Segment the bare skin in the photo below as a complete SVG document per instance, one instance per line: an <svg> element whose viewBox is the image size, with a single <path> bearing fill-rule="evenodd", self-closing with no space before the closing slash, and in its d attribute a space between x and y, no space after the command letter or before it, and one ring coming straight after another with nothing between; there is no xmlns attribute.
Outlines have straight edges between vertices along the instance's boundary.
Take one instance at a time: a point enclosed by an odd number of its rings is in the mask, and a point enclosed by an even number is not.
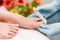
<svg viewBox="0 0 60 40"><path fill-rule="evenodd" d="M18 14L9 12L0 8L0 19L1 19L5 22L12 23L16 23L20 25L22 27L31 29L36 28L40 26L40 24L43 24L43 21L37 22L39 20L43 20L40 18L27 18L22 16ZM3 10L3 11L2 12L2 10Z"/></svg>
<svg viewBox="0 0 60 40"><path fill-rule="evenodd" d="M16 35L19 29L19 25L17 24L13 24L0 22L0 39L10 39Z"/></svg>
<svg viewBox="0 0 60 40"><path fill-rule="evenodd" d="M3 26L3 29L4 27L9 28L7 30L9 30L9 32L7 33L7 31L6 31L6 33L4 34L4 30L3 33L1 33L0 38L11 38L14 37L13 35L16 35L17 32L16 30L14 31L15 27L16 29L19 28L18 25L17 28L16 27L15 25L11 25L11 26L9 26L10 24L7 24L7 23L12 23L12 24L19 24L19 26L24 28L28 28L28 29L34 29L34 28L37 28L40 27L41 24L43 24L43 21L38 22L39 20L42 20L42 18L27 18L20 15L19 14L12 13L5 10L5 9L2 9L0 8L0 21L5 22L5 23L2 23L2 25L5 25ZM11 27L13 28L12 33L10 31L11 30ZM13 32L16 32L16 33ZM9 34L9 33L11 33ZM0 30L1 31L1 30ZM9 35L10 35L10 36Z"/></svg>

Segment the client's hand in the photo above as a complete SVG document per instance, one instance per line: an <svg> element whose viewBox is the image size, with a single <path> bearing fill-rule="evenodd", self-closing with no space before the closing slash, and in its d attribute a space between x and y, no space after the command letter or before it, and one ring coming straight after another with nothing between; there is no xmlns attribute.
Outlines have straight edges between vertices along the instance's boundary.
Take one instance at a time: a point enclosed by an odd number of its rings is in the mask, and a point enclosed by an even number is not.
<svg viewBox="0 0 60 40"><path fill-rule="evenodd" d="M4 21L3 22L11 23L15 23L13 24L17 23L22 27L31 29L39 27L41 23L42 25L43 21L39 22L36 22L42 19L38 18L28 18L21 16L21 15L10 12L1 8L0 9L0 19ZM3 10L3 11L2 12L2 10Z"/></svg>
<svg viewBox="0 0 60 40"><path fill-rule="evenodd" d="M14 37L18 31L19 27L19 26L20 25L16 24L4 23L0 22L0 39L10 39Z"/></svg>
<svg viewBox="0 0 60 40"><path fill-rule="evenodd" d="M41 18L26 18L23 22L22 27L32 29L40 27L41 24L43 24L43 22Z"/></svg>

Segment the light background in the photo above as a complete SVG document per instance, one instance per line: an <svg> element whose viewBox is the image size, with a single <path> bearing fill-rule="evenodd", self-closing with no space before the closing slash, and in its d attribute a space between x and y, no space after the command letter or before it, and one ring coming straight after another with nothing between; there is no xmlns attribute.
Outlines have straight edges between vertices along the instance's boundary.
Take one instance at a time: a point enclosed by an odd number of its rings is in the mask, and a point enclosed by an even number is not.
<svg viewBox="0 0 60 40"><path fill-rule="evenodd" d="M41 5L49 3L53 0L41 0L41 4L43 4Z"/></svg>

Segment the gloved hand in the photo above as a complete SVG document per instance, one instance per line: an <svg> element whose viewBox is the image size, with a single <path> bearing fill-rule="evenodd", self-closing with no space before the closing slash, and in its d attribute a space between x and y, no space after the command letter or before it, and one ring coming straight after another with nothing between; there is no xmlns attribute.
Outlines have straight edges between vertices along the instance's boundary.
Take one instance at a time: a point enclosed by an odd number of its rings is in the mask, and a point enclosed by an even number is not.
<svg viewBox="0 0 60 40"><path fill-rule="evenodd" d="M34 9L34 10L38 11L46 18L50 17L52 15L59 10L60 6L60 3L57 2L60 2L60 0L56 0L52 1L52 2L42 6L40 6Z"/></svg>
<svg viewBox="0 0 60 40"><path fill-rule="evenodd" d="M47 25L48 24L44 25L41 25L41 28L38 28L40 31L48 36L54 36L58 34L60 34L60 23L53 23L55 24L51 24Z"/></svg>
<svg viewBox="0 0 60 40"><path fill-rule="evenodd" d="M54 0L56 4L57 9L59 9L60 11L60 0Z"/></svg>

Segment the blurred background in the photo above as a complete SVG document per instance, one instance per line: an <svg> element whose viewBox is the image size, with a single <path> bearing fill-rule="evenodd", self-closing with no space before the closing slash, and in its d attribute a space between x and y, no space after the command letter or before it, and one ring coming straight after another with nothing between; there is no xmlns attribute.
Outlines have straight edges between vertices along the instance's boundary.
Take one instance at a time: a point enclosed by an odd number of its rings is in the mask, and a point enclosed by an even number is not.
<svg viewBox="0 0 60 40"><path fill-rule="evenodd" d="M41 5L43 5L51 2L53 0L41 0Z"/></svg>

